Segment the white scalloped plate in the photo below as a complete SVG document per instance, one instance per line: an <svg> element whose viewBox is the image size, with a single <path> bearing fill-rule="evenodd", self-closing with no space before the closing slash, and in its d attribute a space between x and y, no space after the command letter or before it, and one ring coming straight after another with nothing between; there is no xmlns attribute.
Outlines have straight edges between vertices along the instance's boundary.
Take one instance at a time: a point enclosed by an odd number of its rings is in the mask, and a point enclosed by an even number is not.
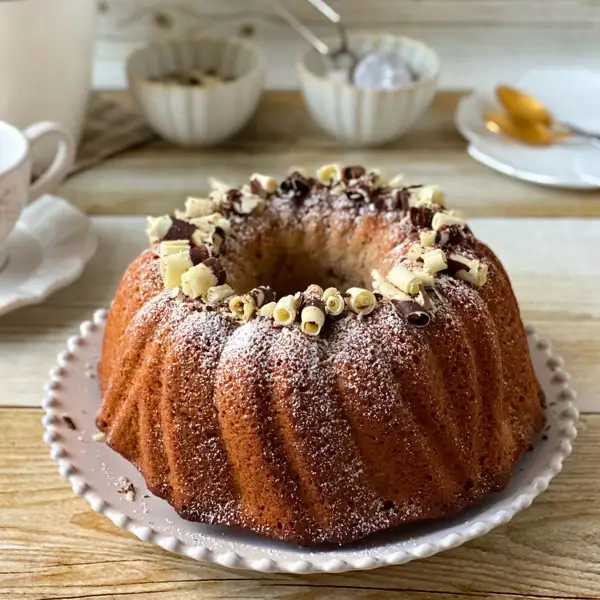
<svg viewBox="0 0 600 600"><path fill-rule="evenodd" d="M96 431L94 419L101 403L95 374L107 311L97 311L92 321L81 324L81 334L68 339L68 349L58 356L58 365L52 369L43 404L46 443L51 446L51 456L59 463L59 471L71 484L75 492L84 497L95 511L105 515L117 525L144 540L189 557L222 565L268 572L342 572L403 563L461 545L508 521L518 512L529 506L561 469L564 460L571 452L578 412L574 405L575 393L569 386L569 376L562 368L563 361L551 353L550 344L528 327L527 333L535 369L548 401L546 429L520 460L507 488L503 492L490 495L481 505L464 511L454 517L426 522L372 535L359 542L344 546L329 546L312 549L275 541L232 527L203 525L182 520L167 503L149 494L143 479L134 467L103 443L91 440ZM136 487L136 497L131 503L119 490L119 477L127 477ZM63 416L66 412L77 429L71 429Z"/></svg>

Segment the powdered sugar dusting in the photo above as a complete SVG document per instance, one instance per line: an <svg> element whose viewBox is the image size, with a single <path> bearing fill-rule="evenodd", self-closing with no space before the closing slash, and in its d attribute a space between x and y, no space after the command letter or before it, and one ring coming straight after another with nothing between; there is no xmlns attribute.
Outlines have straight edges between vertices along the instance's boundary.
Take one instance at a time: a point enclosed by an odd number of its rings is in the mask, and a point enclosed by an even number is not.
<svg viewBox="0 0 600 600"><path fill-rule="evenodd" d="M501 440L495 429L490 433L483 397L477 386L441 369L431 339L444 348L469 351L473 328L463 327L467 315L477 326L482 347L516 347L523 343L516 325L499 341L498 322L490 306L496 289L505 293L507 284L493 255L479 245L468 230L454 248L466 257L483 259L491 265L488 285L481 289L443 274L437 278L437 293L431 292L431 322L427 328L414 327L386 300L380 299L373 313L364 317L347 312L338 319L328 319L318 338L302 335L297 326L279 327L270 319L258 317L242 325L223 310L161 289L158 262L149 255L123 281L132 289L141 284L149 298L132 317L124 344L155 334L145 342L165 352L164 379L173 395L163 397L156 425L164 429L171 478L160 492L186 517L208 523L239 524L273 537L306 543L350 541L387 527L451 513L479 500L483 495L501 487L516 458L508 452L484 473L475 452L484 452L467 434L467 428L488 431L488 439ZM271 283L268 279L291 269L278 283L306 285L313 275L353 285L367 284L372 268L389 267L405 255L407 246L420 233L402 208L382 209L375 193L368 202L356 202L321 185L302 202L275 195L260 215L231 215L232 234L227 237L220 256L235 288L247 289ZM489 417L498 431L507 429L517 450L535 433L534 417L521 427L508 410ZM512 402L516 390L529 399L534 391L533 372L509 373L500 400ZM466 405L464 416L454 415L439 387L440 376ZM135 369L152 368L152 352L140 352ZM514 300L503 313L520 324ZM115 402L129 395L128 388L110 391ZM502 372L505 354L495 365L476 365ZM479 414L485 424L468 423ZM456 466L448 465L448 456L458 457ZM150 452L165 452L157 444ZM167 422L163 408L169 401ZM168 486L177 488L171 497ZM447 325L456 319L456 329Z"/></svg>

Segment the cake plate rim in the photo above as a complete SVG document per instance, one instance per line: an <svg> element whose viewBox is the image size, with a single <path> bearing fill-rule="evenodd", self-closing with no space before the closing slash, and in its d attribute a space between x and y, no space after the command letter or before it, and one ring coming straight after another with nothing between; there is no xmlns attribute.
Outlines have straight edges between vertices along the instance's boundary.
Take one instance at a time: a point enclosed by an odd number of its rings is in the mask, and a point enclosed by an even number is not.
<svg viewBox="0 0 600 600"><path fill-rule="evenodd" d="M84 498L94 511L107 517L116 525L143 540L197 560L234 568L248 569L261 572L328 573L370 569L405 563L415 559L428 557L476 538L509 521L545 490L550 482L562 469L563 462L571 452L579 413L574 404L576 393L570 385L570 376L565 370L562 358L553 354L550 343L529 326L525 327L535 369L546 396L546 416L549 424L536 440L528 457L520 458L533 466L514 469L507 490L515 478L528 480L508 495L505 491L489 496L491 507L480 506L465 510L452 518L419 523L409 526L415 531L423 530L427 533L411 534L408 538L389 542L384 539L408 531L402 527L376 534L379 540L357 549L357 544L321 547L301 547L276 541L251 533L241 534L233 528L221 526L217 535L195 531L206 526L182 520L164 501L152 496L143 485L138 484L136 497L133 501L117 491L105 464L122 460L124 470L131 469L143 481L136 469L105 444L93 442L92 430L81 430L70 416L71 412L80 420L89 422L95 415L86 413L84 401L95 402L89 390L97 386L94 361L98 359L107 311L102 309L95 312L92 320L81 323L79 335L68 338L67 349L58 354L56 366L51 369L42 404L43 410L44 441L50 448L50 455L58 464L60 474L69 481L74 492ZM249 544L244 538L245 534L251 538Z"/></svg>

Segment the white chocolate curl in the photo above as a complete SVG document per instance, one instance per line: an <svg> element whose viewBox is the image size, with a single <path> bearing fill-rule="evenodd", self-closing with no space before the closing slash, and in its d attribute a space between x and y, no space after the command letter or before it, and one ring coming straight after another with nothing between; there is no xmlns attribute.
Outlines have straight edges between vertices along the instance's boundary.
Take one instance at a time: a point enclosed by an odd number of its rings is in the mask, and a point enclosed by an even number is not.
<svg viewBox="0 0 600 600"><path fill-rule="evenodd" d="M264 200L257 196L244 194L239 205L238 211L242 214L247 215L251 214L258 207L264 205Z"/></svg>
<svg viewBox="0 0 600 600"><path fill-rule="evenodd" d="M342 177L342 173L341 168L339 164L331 164L322 166L317 172L317 177L320 182L326 185L334 184L340 181Z"/></svg>
<svg viewBox="0 0 600 600"><path fill-rule="evenodd" d="M207 291L206 298L208 303L215 304L224 300L230 297L236 293L231 286L227 284L223 284L213 287L209 288Z"/></svg>
<svg viewBox="0 0 600 600"><path fill-rule="evenodd" d="M488 265L477 259L469 259L461 255L453 253L449 257L458 262L465 264L466 270L459 270L454 274L457 278L468 282L478 286L483 286L487 281L488 269Z"/></svg>
<svg viewBox="0 0 600 600"><path fill-rule="evenodd" d="M290 325L294 322L297 314L296 305L296 301L293 295L288 295L280 298L276 305L273 315L274 321L278 324L283 326Z"/></svg>
<svg viewBox="0 0 600 600"><path fill-rule="evenodd" d="M367 176L372 182L374 186L378 187L382 187L386 186L388 182L388 178L386 174L379 169L374 168L367 170Z"/></svg>
<svg viewBox="0 0 600 600"><path fill-rule="evenodd" d="M377 270L372 270L373 282L373 288L383 296L390 300L406 301L412 299L406 294L387 281L381 272Z"/></svg>
<svg viewBox="0 0 600 600"><path fill-rule="evenodd" d="M314 284L310 284L307 288L305 292L306 295L311 296L315 296L319 298L323 296L324 292L323 288L321 286Z"/></svg>
<svg viewBox="0 0 600 600"><path fill-rule="evenodd" d="M424 230L420 232L419 237L421 246L425 247L425 248L434 246L437 238L437 232L434 230Z"/></svg>
<svg viewBox="0 0 600 600"><path fill-rule="evenodd" d="M349 294L348 303L349 308L354 312L358 314L366 315L372 312L376 305L376 299L374 294L369 290L361 288L350 288L346 291Z"/></svg>
<svg viewBox="0 0 600 600"><path fill-rule="evenodd" d="M424 267L426 271L430 274L434 274L438 272L446 269L448 265L445 253L440 249L435 249L431 251L426 253L422 257L424 263Z"/></svg>
<svg viewBox="0 0 600 600"><path fill-rule="evenodd" d="M443 226L447 226L458 225L460 226L465 225L465 221L462 218L442 212L438 212L433 215L432 221L432 228L437 231Z"/></svg>
<svg viewBox="0 0 600 600"><path fill-rule="evenodd" d="M255 311L255 304L253 298L247 295L235 296L229 300L229 309L237 319L243 322L247 322L253 315Z"/></svg>
<svg viewBox="0 0 600 600"><path fill-rule="evenodd" d="M321 298L324 303L327 314L334 316L340 315L344 311L345 305L344 299L341 294L336 288L332 287L326 289L323 293Z"/></svg>
<svg viewBox="0 0 600 600"><path fill-rule="evenodd" d="M266 304L259 309L259 316L268 318L272 318L275 309L277 304L276 302L271 302Z"/></svg>
<svg viewBox="0 0 600 600"><path fill-rule="evenodd" d="M273 178L269 176L257 173L255 173L251 176L250 180L256 180L265 191L270 194L274 193L277 189L278 185L277 181Z"/></svg>
<svg viewBox="0 0 600 600"><path fill-rule="evenodd" d="M161 240L165 237L173 222L170 216L153 217L147 217L147 227L146 232L151 243L155 243Z"/></svg>
<svg viewBox="0 0 600 600"><path fill-rule="evenodd" d="M434 204L444 207L445 205L445 195L441 188L437 185L429 185L411 189L411 196L409 200L409 206L430 206Z"/></svg>
<svg viewBox="0 0 600 600"><path fill-rule="evenodd" d="M407 255L410 260L414 262L418 261L422 256L424 251L420 244L414 243L409 249Z"/></svg>
<svg viewBox="0 0 600 600"><path fill-rule="evenodd" d="M186 241L187 246L180 245L179 248L169 244L168 242L162 242L160 250L160 270L165 287L172 288L180 285L184 273L193 266L189 252L189 245Z"/></svg>
<svg viewBox="0 0 600 600"><path fill-rule="evenodd" d="M234 187L214 177L210 177L208 181L210 186L212 190L220 193L225 194Z"/></svg>
<svg viewBox="0 0 600 600"><path fill-rule="evenodd" d="M210 199L197 198L193 197L188 197L185 204L185 209L184 218L194 218L207 216L213 214L217 209L217 203Z"/></svg>
<svg viewBox="0 0 600 600"><path fill-rule="evenodd" d="M423 284L423 278L418 274L408 269L400 264L393 267L387 277L388 282L405 293L411 295L416 295L419 291L419 285Z"/></svg>
<svg viewBox="0 0 600 600"><path fill-rule="evenodd" d="M405 180L405 176L402 174L397 174L388 182L388 186L392 188L398 188L403 187Z"/></svg>
<svg viewBox="0 0 600 600"><path fill-rule="evenodd" d="M307 335L315 336L319 334L325 322L325 313L319 308L315 306L307 306L302 310L301 317L301 331Z"/></svg>
<svg viewBox="0 0 600 600"><path fill-rule="evenodd" d="M218 212L201 217L190 219L190 223L207 232L207 234L211 234L217 227L222 229L226 233L231 233L231 222Z"/></svg>
<svg viewBox="0 0 600 600"><path fill-rule="evenodd" d="M217 286L218 282L217 278L211 269L207 266L203 264L199 264L188 269L181 277L181 285L183 293L187 296L191 298L205 297L210 288Z"/></svg>

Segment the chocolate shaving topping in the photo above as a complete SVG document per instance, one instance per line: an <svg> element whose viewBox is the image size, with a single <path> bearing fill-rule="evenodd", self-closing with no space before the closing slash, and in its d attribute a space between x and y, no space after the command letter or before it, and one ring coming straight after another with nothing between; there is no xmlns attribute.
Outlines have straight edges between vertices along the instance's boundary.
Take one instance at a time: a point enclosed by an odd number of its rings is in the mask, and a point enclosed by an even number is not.
<svg viewBox="0 0 600 600"><path fill-rule="evenodd" d="M343 169L342 174L343 179L346 183L352 180L360 179L366 172L365 168L359 165L354 165L352 166L348 166Z"/></svg>
<svg viewBox="0 0 600 600"><path fill-rule="evenodd" d="M263 199L268 199L268 194L260 182L256 179L252 179L249 184L250 189L251 193Z"/></svg>
<svg viewBox="0 0 600 600"><path fill-rule="evenodd" d="M395 308L409 323L418 327L426 327L430 321L430 315L421 305L414 301L403 301L393 300L392 303Z"/></svg>
<svg viewBox="0 0 600 600"><path fill-rule="evenodd" d="M248 294L253 300L257 309L271 302L275 301L276 295L273 289L268 286L260 286L253 289Z"/></svg>
<svg viewBox="0 0 600 600"><path fill-rule="evenodd" d="M418 184L414 185L411 185L406 187L407 190L414 189L416 189L424 187L423 184Z"/></svg>
<svg viewBox="0 0 600 600"><path fill-rule="evenodd" d="M281 193L299 203L303 201L310 193L314 184L314 179L305 177L297 171L293 171L281 184L280 187Z"/></svg>
<svg viewBox="0 0 600 600"><path fill-rule="evenodd" d="M420 284L419 287L420 294L423 299L423 305L422 305L425 310L429 311L433 310L433 304L429 295L429 294L424 285Z"/></svg>
<svg viewBox="0 0 600 600"><path fill-rule="evenodd" d="M452 226L444 225L440 227L436 234L436 243L440 243L442 236L442 232L446 232L447 238L448 239L447 244L455 245L461 243L464 239L464 234L463 227L455 225Z"/></svg>
<svg viewBox="0 0 600 600"><path fill-rule="evenodd" d="M217 285L223 285L226 281L226 272L223 266L219 260L215 258L209 258L205 260L201 263L210 268L217 279Z"/></svg>
<svg viewBox="0 0 600 600"><path fill-rule="evenodd" d="M230 205L241 202L242 198L242 194L239 190L235 189L231 189L227 191L226 196L226 202Z"/></svg>
<svg viewBox="0 0 600 600"><path fill-rule="evenodd" d="M196 226L186 221L172 217L172 224L164 238L165 241L188 240L196 230Z"/></svg>
<svg viewBox="0 0 600 600"><path fill-rule="evenodd" d="M362 188L358 187L347 188L346 192L346 197L350 200L354 202L362 201L363 202L369 202L369 195L368 191Z"/></svg>
<svg viewBox="0 0 600 600"><path fill-rule="evenodd" d="M190 250L190 258L194 266L199 264L210 258L210 254L206 245L203 245L198 247L192 247Z"/></svg>
<svg viewBox="0 0 600 600"><path fill-rule="evenodd" d="M302 308L309 306L313 306L319 308L323 312L325 312L325 305L323 301L319 297L310 295L303 294Z"/></svg>
<svg viewBox="0 0 600 600"><path fill-rule="evenodd" d="M432 218L433 218L434 211L427 208L421 207L413 207L415 206L409 208L409 217L411 222L413 226L420 228L426 228L431 227Z"/></svg>
<svg viewBox="0 0 600 600"><path fill-rule="evenodd" d="M462 270L468 270L468 266L463 263L464 262L457 261L447 256L447 262L448 266L447 268L447 272L452 275L456 273L457 271Z"/></svg>
<svg viewBox="0 0 600 600"><path fill-rule="evenodd" d="M70 416L66 414L62 414L62 418L66 425L68 429L72 430L76 430L77 428L74 422Z"/></svg>

